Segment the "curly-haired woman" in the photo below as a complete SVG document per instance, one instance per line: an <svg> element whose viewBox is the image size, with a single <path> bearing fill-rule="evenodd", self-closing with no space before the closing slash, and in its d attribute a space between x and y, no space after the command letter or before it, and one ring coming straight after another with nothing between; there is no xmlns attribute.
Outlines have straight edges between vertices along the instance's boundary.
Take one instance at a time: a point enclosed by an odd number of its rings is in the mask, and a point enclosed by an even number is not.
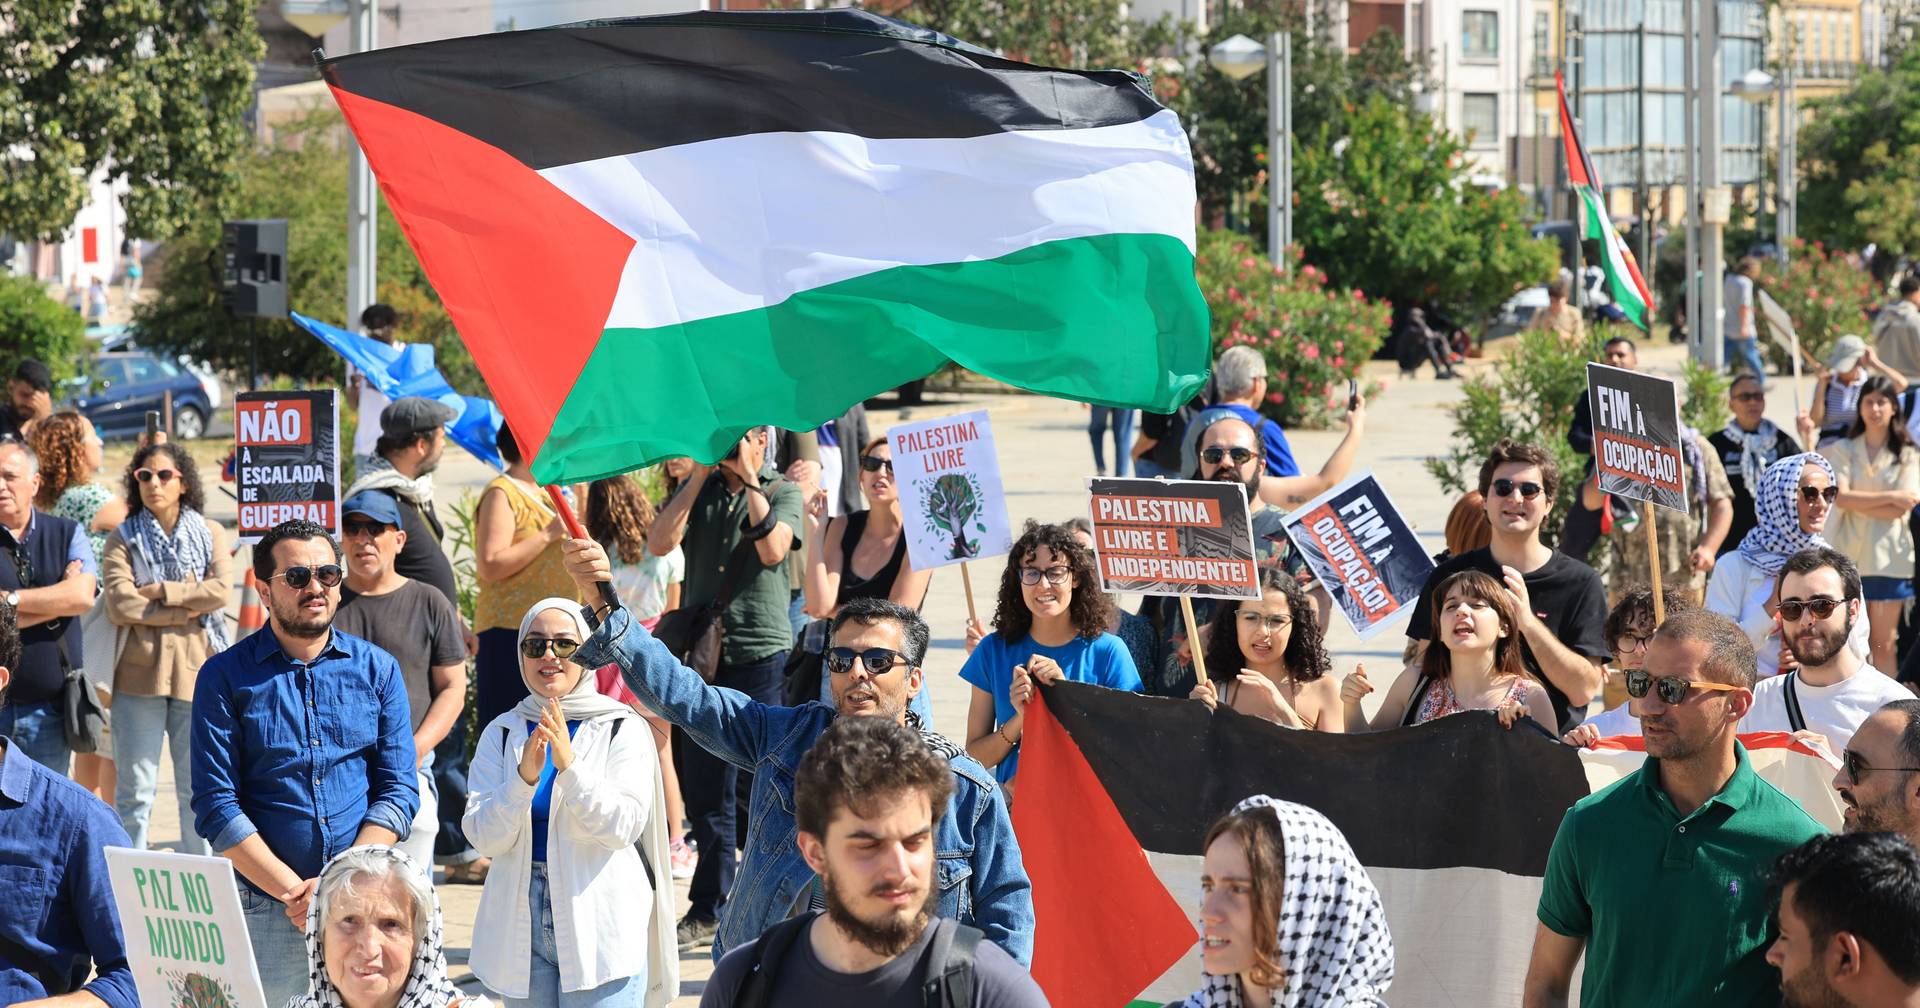
<svg viewBox="0 0 1920 1008"><path fill-rule="evenodd" d="M961 669L960 677L974 687L968 718L968 754L992 769L1003 786L1014 779L1026 705L1032 697L1032 679L1048 682L1063 678L1132 692L1142 689L1142 681L1124 642L1107 631L1112 603L1100 589L1092 555L1065 526L1029 522L1009 553L1002 579L991 633L985 635Z"/></svg>
<svg viewBox="0 0 1920 1008"><path fill-rule="evenodd" d="M1285 726L1339 733L1345 728L1338 681L1329 675L1331 662L1323 646L1323 631L1313 604L1297 581L1282 570L1271 567L1262 573L1262 598L1230 601L1217 609L1210 623L1204 655L1209 681L1196 686L1190 696L1213 707L1222 700L1234 710Z"/></svg>

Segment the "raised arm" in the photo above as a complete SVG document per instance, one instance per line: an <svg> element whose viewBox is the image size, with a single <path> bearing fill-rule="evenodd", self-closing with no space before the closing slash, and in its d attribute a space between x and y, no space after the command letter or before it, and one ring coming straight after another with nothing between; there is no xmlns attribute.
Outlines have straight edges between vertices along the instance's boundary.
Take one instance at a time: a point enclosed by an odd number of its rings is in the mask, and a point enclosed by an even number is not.
<svg viewBox="0 0 1920 1008"><path fill-rule="evenodd" d="M1285 477L1264 475L1260 482L1259 495L1262 501L1279 506L1295 505L1307 501L1339 484L1350 472L1358 453L1365 425L1365 404L1363 396L1357 405L1346 414L1347 431L1342 440L1317 474Z"/></svg>

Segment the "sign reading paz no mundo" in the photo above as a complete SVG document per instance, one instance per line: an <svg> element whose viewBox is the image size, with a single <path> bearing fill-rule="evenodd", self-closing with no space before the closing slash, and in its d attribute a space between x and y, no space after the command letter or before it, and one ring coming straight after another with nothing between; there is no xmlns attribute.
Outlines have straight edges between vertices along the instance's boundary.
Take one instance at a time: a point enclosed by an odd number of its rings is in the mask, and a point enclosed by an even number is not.
<svg viewBox="0 0 1920 1008"><path fill-rule="evenodd" d="M1012 540L991 426L986 410L894 426L888 433L909 554L914 569L921 570L1005 553L1011 548Z"/></svg>
<svg viewBox="0 0 1920 1008"><path fill-rule="evenodd" d="M339 470L337 394L334 390L239 393L235 401L236 471L239 534L242 543L253 543L276 524L293 519L307 519L339 535Z"/></svg>
<svg viewBox="0 0 1920 1008"><path fill-rule="evenodd" d="M104 850L129 962L141 1005L159 1008L266 1008L234 880L232 863L224 858L109 847Z"/></svg>
<svg viewBox="0 0 1920 1008"><path fill-rule="evenodd" d="M1103 591L1222 598L1260 598L1247 500L1241 485L1206 481L1172 481L1120 478L1090 479L1090 517L1094 530L1095 550Z"/></svg>
<svg viewBox="0 0 1920 1008"><path fill-rule="evenodd" d="M1673 379L1591 363L1587 367L1594 440L1593 451L1601 492L1654 504L1681 512L1687 511L1685 472L1681 452L1678 406Z"/></svg>

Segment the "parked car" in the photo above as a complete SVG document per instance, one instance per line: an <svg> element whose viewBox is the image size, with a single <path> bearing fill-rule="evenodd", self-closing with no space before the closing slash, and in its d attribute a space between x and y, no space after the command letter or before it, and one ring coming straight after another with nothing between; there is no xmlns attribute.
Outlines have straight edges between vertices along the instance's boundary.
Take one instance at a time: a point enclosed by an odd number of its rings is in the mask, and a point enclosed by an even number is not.
<svg viewBox="0 0 1920 1008"><path fill-rule="evenodd" d="M163 411L170 391L173 411L173 437L184 440L202 437L215 405L199 376L175 361L141 350L123 350L95 354L90 363L88 376L73 381L67 404L87 416L103 438L134 438L143 432L146 411Z"/></svg>

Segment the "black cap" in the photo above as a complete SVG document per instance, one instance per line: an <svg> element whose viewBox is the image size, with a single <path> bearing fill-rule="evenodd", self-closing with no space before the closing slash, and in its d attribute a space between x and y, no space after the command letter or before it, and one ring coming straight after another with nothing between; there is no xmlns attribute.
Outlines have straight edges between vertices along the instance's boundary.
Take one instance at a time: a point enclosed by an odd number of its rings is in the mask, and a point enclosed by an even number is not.
<svg viewBox="0 0 1920 1008"><path fill-rule="evenodd" d="M40 391L50 391L52 387L51 373L45 364L36 359L28 358L20 361L11 378L25 383Z"/></svg>
<svg viewBox="0 0 1920 1008"><path fill-rule="evenodd" d="M458 414L451 408L437 401L418 396L407 396L394 401L384 408L379 417L382 435L395 441L441 427L455 419Z"/></svg>

